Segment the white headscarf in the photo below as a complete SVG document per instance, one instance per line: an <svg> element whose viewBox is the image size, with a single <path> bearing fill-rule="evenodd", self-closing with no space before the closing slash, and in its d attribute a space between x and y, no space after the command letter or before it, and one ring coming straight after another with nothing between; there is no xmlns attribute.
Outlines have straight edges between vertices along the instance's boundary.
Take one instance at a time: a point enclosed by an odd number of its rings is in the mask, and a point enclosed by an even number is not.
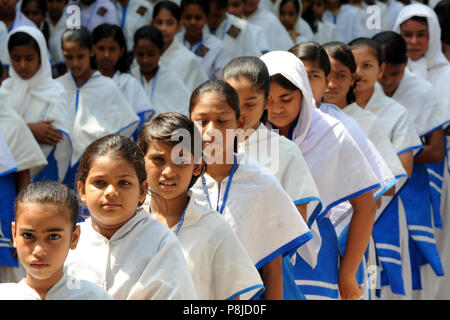
<svg viewBox="0 0 450 320"><path fill-rule="evenodd" d="M426 72L432 68L447 64L448 62L442 51L440 37L441 39L441 31L436 13L428 6L419 3L415 3L404 7L400 12L393 27L393 31L400 33L400 25L414 16L425 17L427 20L429 35L428 48L424 56L415 61L408 59L408 68L415 73L417 73L427 79Z"/></svg>
<svg viewBox="0 0 450 320"><path fill-rule="evenodd" d="M26 80L21 78L11 66L9 70L10 77L3 81L0 92L0 97L8 106L12 107L21 115L31 110L27 110L29 100L35 98L53 104L57 104L61 102L61 97L65 96L65 91L63 87L52 78L52 74L46 42L42 32L37 28L27 26L23 26L13 30L8 37L8 42L13 34L20 32L24 32L33 38L37 43L39 48L41 64L37 72L31 78Z"/></svg>

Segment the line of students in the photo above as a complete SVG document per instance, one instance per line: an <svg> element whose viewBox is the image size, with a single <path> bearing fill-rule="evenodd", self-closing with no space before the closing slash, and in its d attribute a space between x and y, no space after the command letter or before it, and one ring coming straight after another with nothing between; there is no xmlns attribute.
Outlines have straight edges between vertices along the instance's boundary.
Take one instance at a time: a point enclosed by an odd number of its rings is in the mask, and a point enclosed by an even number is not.
<svg viewBox="0 0 450 320"><path fill-rule="evenodd" d="M354 299L371 296L368 280L370 265L375 258L382 269L380 275L382 289L376 294L383 298L395 295L432 297L437 283L427 265L440 277L444 271L436 245L434 228L444 226L440 217L445 211L448 172L445 154L443 128L450 119L444 100L429 101L439 96L430 89L419 96L431 105L426 111L416 98L403 107L398 103L412 98L402 88L426 81L405 71L406 50L399 61L389 59L404 40L395 33L382 33L371 39L356 39L350 43L302 44L288 52L274 51L257 58L237 58L224 68L223 79L203 82L191 95L187 112L192 120L199 121L206 157L223 160L222 164L210 163L201 179L183 189L183 197L172 203L165 193L177 189L178 181L170 165L166 175L162 169L159 180L152 181L157 200L162 193L164 205L152 199L150 209L152 217L175 229L189 226L190 198L211 210L221 212L238 239L230 247L241 245L245 252L240 259L252 262L245 272L261 275L246 283L236 276L236 286L220 292L210 293L215 281L207 285L198 279L198 270L189 265L189 259L204 259L190 246L195 237L186 235L185 252L189 268L180 262L185 277L194 279L191 287L167 288L154 283L159 280L147 274L138 266L130 265L128 278L111 261L109 250L116 245L118 252L113 258L127 260L139 247L128 249L124 236L131 230L139 230L139 223L151 225L142 210L135 210L143 200L142 189L137 194L136 201L119 210L122 215L118 221L102 221L102 213L126 206L120 203L99 204L100 199L132 199L117 190L134 184L113 172L122 165L125 172L131 163L139 185L152 184L135 162L109 145L117 143L116 148L134 149L133 142L105 134L118 132L129 137L136 133L137 125L145 121L117 89L117 84L93 69L90 57L95 55L105 75L114 73L125 46L110 33L98 37L94 48L87 28L65 31L62 37L62 47L69 73L52 81L44 37L36 28L20 27L9 34L8 43L12 69L0 92L7 104L17 107L4 110L12 120L18 112L28 124L35 122L41 125L31 131L37 141L47 145L36 157L43 155L49 165L36 175L37 179L54 178L73 186L76 181L81 197L87 204L91 218L82 224L87 235L66 262L74 257L76 277L90 280L104 287L115 298L195 298L221 299L252 296L269 299L334 298ZM416 4L399 13L399 31L406 39L424 25L429 33L440 28L434 12ZM444 75L449 65L442 57L439 38L430 37L422 56L409 55L412 72L418 70L415 65L425 65L430 79ZM250 142L264 151L264 141L276 141L278 136L264 130L261 124L270 129L278 129L286 152L274 152L269 162L253 163L241 151L233 157L237 148L251 150ZM219 153L207 154L214 130L224 133L238 128L258 130L242 141L224 140ZM149 26L136 31L135 36L148 30L149 37L138 38L135 47L145 38L151 48L162 51L164 44L163 36L157 28ZM43 164L37 160L20 170L8 157L5 161L4 176L21 180L23 176L10 174L14 170L35 172ZM174 145L161 144L146 172L167 162ZM386 85L385 62L403 67L404 76L394 85ZM96 164L100 179L92 181L91 208L84 192L90 172L97 156L104 162ZM73 127L52 129L51 123L72 109ZM136 58L141 74L147 70L154 84L161 69L154 62L149 69ZM102 262L94 265L81 248L89 248L94 245L98 250L94 256L105 256ZM112 61L101 59L101 48L115 47L118 52ZM66 138L74 152L58 151L60 138ZM49 116L56 100L71 107ZM293 168L301 168L301 182L290 181ZM24 82L25 93L11 91L15 82ZM59 81L69 95L68 103L63 101ZM158 253L154 252L141 263L150 265ZM389 49L377 42L385 43L386 39L398 41ZM108 189L112 189L95 199L94 189ZM34 89L49 93L43 99L32 93ZM202 175L198 168L193 167L189 177ZM374 132L381 121L387 133ZM324 80L317 86L313 85L317 73ZM19 109L33 104L33 113ZM85 177L75 180L75 173L84 171ZM171 113L165 121L169 122L180 116ZM147 283L146 288L134 287L136 282ZM367 149L361 148L368 140L372 143ZM32 57L27 68L23 66L28 57ZM123 240L120 245L113 241L115 237ZM161 253L163 262L171 258ZM100 43L104 39L112 40L110 44ZM150 124L165 117L157 116ZM143 148L145 155L153 149ZM415 18L425 15L425 21ZM143 55L150 55L143 47ZM104 110L105 103L112 109Z"/></svg>

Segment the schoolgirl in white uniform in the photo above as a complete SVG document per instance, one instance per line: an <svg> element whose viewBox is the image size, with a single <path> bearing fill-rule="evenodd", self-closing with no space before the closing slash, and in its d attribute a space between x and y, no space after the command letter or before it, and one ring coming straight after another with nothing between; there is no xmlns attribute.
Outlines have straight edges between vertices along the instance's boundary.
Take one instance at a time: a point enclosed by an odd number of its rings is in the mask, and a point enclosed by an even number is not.
<svg viewBox="0 0 450 320"><path fill-rule="evenodd" d="M163 1L157 3L154 8L152 24L158 28L162 32L164 43L163 50L159 60L161 65L165 65L168 69L179 75L190 92L203 82L208 80L208 76L202 65L201 58L196 55L183 45L182 42L175 34L182 28L180 23L181 15L180 7L172 1Z"/></svg>
<svg viewBox="0 0 450 320"><path fill-rule="evenodd" d="M223 41L226 52L229 59L233 59L242 56L258 56L261 54L256 40L249 27L248 22L231 14L227 13L228 0L209 0L209 4L210 12L208 18L208 23L204 28L203 32L206 34L212 34Z"/></svg>
<svg viewBox="0 0 450 320"><path fill-rule="evenodd" d="M67 30L62 35L62 47L67 67L71 71L56 79L64 86L69 100L69 110L75 118L72 129L73 135L73 151L71 159L71 166L63 182L68 185L74 187L76 173L81 155L86 147L94 140L110 133L118 133L130 137L135 131L139 123L139 118L119 90L117 90L117 85L113 80L103 76L99 72L92 69L90 59L92 55L92 38L90 33L85 27L79 29Z"/></svg>
<svg viewBox="0 0 450 320"><path fill-rule="evenodd" d="M303 6L302 1L294 0L281 0L276 2L274 7L274 11L286 29L289 33L291 38L295 44L310 41L314 39L314 34L311 28L307 22L302 18Z"/></svg>
<svg viewBox="0 0 450 320"><path fill-rule="evenodd" d="M152 19L153 6L151 2L144 0L112 0L117 12L117 19L119 27L123 30L125 37L128 50L127 54L132 52L133 45L133 37L136 30L145 25L148 25Z"/></svg>
<svg viewBox="0 0 450 320"><path fill-rule="evenodd" d="M138 146L131 140L121 135L108 135L95 141L87 147L81 159L77 179L77 188L82 202L86 203L91 217L80 224L81 236L76 249L71 251L66 260L64 269L67 274L79 279L91 281L102 287L116 300L178 300L197 299L197 293L179 241L173 232L161 223L150 218L141 206L145 199L148 188L144 156Z"/></svg>
<svg viewBox="0 0 450 320"><path fill-rule="evenodd" d="M66 25L68 17L66 11L69 0L64 1L47 1L47 13L45 18L49 28L49 33L48 46L52 59L52 67L55 68L54 73L58 76L64 74L67 70L66 68L61 46L61 36L63 32L67 29L67 25Z"/></svg>
<svg viewBox="0 0 450 320"><path fill-rule="evenodd" d="M109 0L81 0L79 4L78 4L81 10L81 25L87 28L91 32L99 25L103 23L118 24L117 14L116 9L113 3Z"/></svg>
<svg viewBox="0 0 450 320"><path fill-rule="evenodd" d="M194 123L187 117L177 113L165 113L159 115L146 124L140 136L138 144L145 154L147 177L150 189L148 200L144 205L150 212L152 218L161 222L169 227L177 236L183 248L199 299L214 300L246 299L256 296L264 289L261 278L252 261L229 224L218 212L197 204L192 198L190 188L201 176L206 167L202 161L201 152L196 152L196 146L201 146L201 137ZM183 149L183 155L171 157L180 145ZM179 159L184 162L182 166L176 163ZM180 130L184 132L179 136Z"/></svg>
<svg viewBox="0 0 450 320"><path fill-rule="evenodd" d="M45 155L48 159L49 165L40 172L34 172L32 177L36 180L52 180L63 181L69 167L72 150L72 128L74 116L70 110L66 92L63 86L52 78L50 63L48 57L46 42L43 35L37 28L24 26L15 29L8 36L8 47L12 67L9 71L11 77L4 81L0 89L0 98L8 107L12 108L23 118L30 128L35 138L39 143ZM33 61L27 64L20 62L33 55Z"/></svg>
<svg viewBox="0 0 450 320"><path fill-rule="evenodd" d="M145 122L152 117L155 111L152 107L150 100L144 89L136 78L129 73L129 69L127 55L127 47L124 34L118 25L103 24L94 29L92 35L95 60L98 69L104 76L112 78L117 84L126 100L140 118L140 125L134 134L135 141L137 139L137 135Z"/></svg>
<svg viewBox="0 0 450 320"><path fill-rule="evenodd" d="M314 34L314 41L320 44L322 44L333 41L338 38L338 30L336 25L330 22L323 20L323 14L326 9L326 4L325 0L313 0L311 6L311 7L317 28L316 32Z"/></svg>
<svg viewBox="0 0 450 320"><path fill-rule="evenodd" d="M148 25L142 27L136 31L134 38L134 54L135 58L130 71L133 76L138 80L145 91L155 111L155 114L166 112L177 112L188 115L188 107L189 91L177 74L162 64L159 64L159 59L163 46L163 37L161 32L153 25Z"/></svg>
<svg viewBox="0 0 450 320"><path fill-rule="evenodd" d="M262 56L272 78L270 93L273 99L268 109L268 120L265 125L271 128L279 128L281 134L290 138L300 147L318 188L323 206L322 210L313 221L314 238L305 246L313 245L314 255L307 259L298 255L293 263L296 282L307 299L360 299L362 292L357 283L356 274L368 244L376 209L373 193L380 185L367 160L348 132L339 121L324 114L314 107L314 100L303 64L295 55L289 52L271 52ZM339 261L338 242L335 230L328 217L332 208L349 199L355 209L350 226L346 252L341 264ZM333 178L337 173L342 174L347 170L345 187L337 181L341 179ZM358 241L353 232L357 228L363 235ZM352 156L351 162L340 156ZM335 141L339 135L339 142Z"/></svg>
<svg viewBox="0 0 450 320"><path fill-rule="evenodd" d="M265 288L263 299L281 299L283 295L282 257L291 254L313 236L298 212L292 200L268 169L249 159L242 153L235 154L235 132L239 115L239 97L236 91L225 82L218 80L205 82L193 92L190 102L190 117L201 129L207 170L202 179L199 179L193 187L193 199L203 205L219 211L230 224L250 256L256 268L260 271Z"/></svg>
<svg viewBox="0 0 450 320"><path fill-rule="evenodd" d="M209 1L190 0L186 0L181 2L180 8L181 12L181 22L184 28L178 35L184 46L194 53L202 59L202 64L207 74L209 79L219 78L223 68L229 60L229 58L225 49L224 41L210 34L204 34L203 30L207 23L207 18L209 14Z"/></svg>
<svg viewBox="0 0 450 320"><path fill-rule="evenodd" d="M448 115L437 93L430 83L407 69L407 45L403 38L397 33L391 31L378 34L373 39L378 41L386 61L386 69L380 83L385 93L406 107L413 121L415 127L419 135L425 142L423 154L429 159L442 156L445 151L443 147L442 138L437 140L437 145L434 141L436 137L429 137L436 134L438 129L446 122ZM445 177L441 180L436 172L428 175L433 206L432 222L435 228L436 244L442 261L445 273L446 269L448 256L445 250L446 245L444 240L448 233L445 228L447 219L446 209L447 193L448 187L444 182L448 175L448 170L444 170L441 174ZM426 297L431 298L448 296L444 285L448 279L445 274L444 277L436 278L435 273L427 265L422 272L422 284ZM439 197L433 197L442 194L442 203Z"/></svg>

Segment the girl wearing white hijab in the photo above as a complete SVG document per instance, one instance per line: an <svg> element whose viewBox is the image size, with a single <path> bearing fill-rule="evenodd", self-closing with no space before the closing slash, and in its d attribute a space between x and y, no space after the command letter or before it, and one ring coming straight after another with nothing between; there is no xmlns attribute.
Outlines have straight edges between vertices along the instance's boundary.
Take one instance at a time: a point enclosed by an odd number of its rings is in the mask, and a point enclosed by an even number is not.
<svg viewBox="0 0 450 320"><path fill-rule="evenodd" d="M74 117L69 108L66 93L63 86L53 79L45 39L41 31L33 27L24 26L14 29L8 36L8 48L11 61L10 78L3 81L0 91L0 100L4 101L5 105L15 110L25 121L33 133L49 163L41 172L34 172L32 176L33 180L52 180L63 181L69 166L72 149L72 126ZM34 63L24 64L19 61L25 58L23 49L34 55Z"/></svg>
<svg viewBox="0 0 450 320"><path fill-rule="evenodd" d="M268 68L271 79L270 93L273 101L268 105L268 120L265 125L270 129L278 127L281 134L292 140L300 147L320 193L323 209L317 216L309 218L308 224L314 233L314 237L306 246L311 245L313 254L308 260L296 254L293 264L296 282L307 299L336 299L340 297L346 299L360 299L362 291L357 282L356 273L368 245L376 210L376 206L373 196L373 191L381 186L365 157L349 133L339 121L323 113L316 108L306 72L302 62L294 54L287 52L276 51L267 53L261 57ZM333 207L346 200L350 201L354 209L353 217L350 223L347 249L339 267L338 241L335 230L329 218Z"/></svg>
<svg viewBox="0 0 450 320"><path fill-rule="evenodd" d="M435 90L429 82L417 75L411 72L406 68L407 60L407 46L405 40L398 34L392 31L379 34L373 38L380 43L386 63L386 70L380 83L385 93L406 107L414 123L416 130L422 139L434 132L445 123L448 116ZM436 242L444 267L448 266L448 255L446 251L447 223L447 214L446 205L448 185L443 183L448 177L448 170L443 170L444 179L440 179L438 173L429 174L429 182L433 196L442 195L442 204L437 197L433 197L433 211L432 221L434 226L443 230L435 229ZM425 266L426 272L422 272L422 285L426 285L424 292L429 292L428 298L435 299L434 294L440 290L442 298L449 296L444 284L448 281L448 277L441 278L437 282L434 273ZM436 153L432 145L425 145L429 152ZM445 150L437 148L437 152L442 154ZM440 211L441 207L443 214L442 221Z"/></svg>

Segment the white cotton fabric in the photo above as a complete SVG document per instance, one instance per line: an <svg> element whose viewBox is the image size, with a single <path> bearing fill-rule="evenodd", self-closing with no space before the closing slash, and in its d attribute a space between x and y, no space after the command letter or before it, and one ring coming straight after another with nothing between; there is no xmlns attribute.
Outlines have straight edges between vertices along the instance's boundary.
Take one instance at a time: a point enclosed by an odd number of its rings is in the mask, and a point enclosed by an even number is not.
<svg viewBox="0 0 450 320"><path fill-rule="evenodd" d="M333 24L327 21L317 21L317 31L314 35L314 39L313 40L321 45L325 44L325 43L333 41L338 38L338 31L337 27Z"/></svg>
<svg viewBox="0 0 450 320"><path fill-rule="evenodd" d="M446 121L450 120L449 112L448 111L440 100L437 92L429 82L405 68L405 72L403 77L395 91L392 98L403 106L404 106L419 136L422 137L443 124Z"/></svg>
<svg viewBox="0 0 450 320"><path fill-rule="evenodd" d="M244 153L250 158L267 168L276 177L295 204L296 202L303 203L305 199L316 199L308 204L307 217L309 218L318 204L318 200L320 196L307 164L300 150L296 144L288 139L274 132L267 129L262 122L257 130L248 137L245 141L241 141L238 145L238 151Z"/></svg>
<svg viewBox="0 0 450 320"><path fill-rule="evenodd" d="M55 26L47 13L45 19L49 27L49 34L48 45L49 51L51 55L53 65L63 64L65 61L63 56L62 51L61 39L62 35L67 28L66 24L68 17L66 11L67 7L64 9L62 14Z"/></svg>
<svg viewBox="0 0 450 320"><path fill-rule="evenodd" d="M141 209L121 227L114 234L109 240L93 229L90 217L81 223L81 236L76 249L70 251L64 267L66 273L76 278L91 281L103 288L116 300L174 300L197 299L197 294L180 244L176 236L160 222L150 219L145 210Z"/></svg>
<svg viewBox="0 0 450 320"><path fill-rule="evenodd" d="M388 6L387 7L389 18L389 31L390 29L391 31L394 26L396 20L399 13L405 5L399 1L395 0L388 0L384 3ZM377 4L382 1L376 1Z"/></svg>
<svg viewBox="0 0 450 320"><path fill-rule="evenodd" d="M3 66L7 66L9 63L9 56L6 44L7 43L8 31L6 26L1 20L0 22L0 41L3 45L0 46L0 67Z"/></svg>
<svg viewBox="0 0 450 320"><path fill-rule="evenodd" d="M259 51L260 49L261 54L266 52L269 51L269 43L263 29L259 26L253 23L248 22L248 26L253 36L256 40Z"/></svg>
<svg viewBox="0 0 450 320"><path fill-rule="evenodd" d="M398 15L393 29L395 32L400 33L400 25L414 16L424 17L427 19L429 34L428 48L424 56L415 61L408 59L408 67L411 71L416 73L425 78L430 78L430 74L431 69L437 69L440 67L448 65L449 63L442 52L440 39L441 35L441 31L438 19L434 11L428 6L418 3L414 3L403 8ZM445 91L438 90L438 92L447 93L449 96L448 87L444 83ZM449 77L450 71L447 71L447 77L443 78L448 81ZM438 85L435 82L430 80L433 84Z"/></svg>
<svg viewBox="0 0 450 320"><path fill-rule="evenodd" d="M199 85L208 79L208 76L202 66L201 59L184 46L179 38L176 35L169 46L160 57L159 64L165 66L170 70L178 75L189 91L189 94Z"/></svg>
<svg viewBox="0 0 450 320"><path fill-rule="evenodd" d="M314 178L320 194L324 209L334 202L377 184L377 179L365 157L350 134L340 122L334 118L325 114L316 108L306 72L302 62L294 54L287 52L278 51L265 54L261 58L268 68L270 75L281 74L298 88L302 93L303 97L299 120L293 131L292 139L300 148ZM268 121L266 125L270 129L273 127ZM343 185L342 181L347 181Z"/></svg>
<svg viewBox="0 0 450 320"><path fill-rule="evenodd" d="M284 27L278 19L275 14L270 11L258 8L255 12L245 19L250 23L254 24L262 28L268 42L269 47L269 51L276 50L287 50L293 46L294 44L288 33Z"/></svg>
<svg viewBox="0 0 450 320"><path fill-rule="evenodd" d="M65 274L57 283L55 283L47 293L44 299L42 299L36 291L27 284L25 279L23 279L17 283L6 283L0 284L0 300L111 300L113 298L104 289L91 282L83 280L79 280Z"/></svg>
<svg viewBox="0 0 450 320"><path fill-rule="evenodd" d="M5 139L4 138L0 132L0 176L5 174L7 172L17 169L16 164Z"/></svg>
<svg viewBox="0 0 450 320"><path fill-rule="evenodd" d="M322 112L315 107L315 103L304 65L296 56L288 52L276 51L265 54L261 58L266 65L270 75L280 74L290 81L301 91L303 96L301 109L298 121L293 131L292 139L299 147L308 165L320 194L322 205L321 217L331 215L330 209L340 202L352 197L365 190L378 187L378 180L362 152L350 134L340 121ZM321 238L316 224L311 224L311 230L314 234L314 238L302 248L298 252L311 267L315 268L317 261L317 255L321 246ZM274 127L267 120L266 125L270 130ZM309 253L304 252L308 249Z"/></svg>
<svg viewBox="0 0 450 320"><path fill-rule="evenodd" d="M137 114L148 110L153 109L151 102L144 89L141 85L138 80L128 73L121 73L120 71L116 71L112 78L118 86L124 97L129 104Z"/></svg>
<svg viewBox="0 0 450 320"><path fill-rule="evenodd" d="M255 265L259 269L280 255L279 249L291 243L302 236L306 242L309 238L309 228L301 217L292 200L275 177L271 173L268 169L248 158L241 153L236 156L239 164L233 177L225 207L223 211L223 216L240 240ZM211 203L214 209L217 203L221 208L223 200L223 196L229 177L224 178L220 184L220 199L218 199L219 193L219 184L205 172L204 176ZM193 199L203 206L210 206L204 192L201 179L199 179L192 188ZM298 244L290 248L295 250Z"/></svg>
<svg viewBox="0 0 450 320"><path fill-rule="evenodd" d="M380 84L376 83L375 86L374 92L367 103L364 109L372 112L380 119L394 147L398 154L412 149L415 155L422 147L422 143L409 114L405 107L393 99L386 96Z"/></svg>
<svg viewBox="0 0 450 320"><path fill-rule="evenodd" d="M209 79L220 78L222 71L225 66L230 60L225 49L224 42L215 36L210 34L203 34L203 36L200 43L192 45L184 39L184 31L180 31L176 36L178 36L186 48L193 52L199 50L201 44L208 49L207 53L202 57L200 57L202 65Z"/></svg>
<svg viewBox="0 0 450 320"><path fill-rule="evenodd" d="M163 65L159 63L158 70L153 78L148 82L141 73L140 68L135 59L130 68L130 71L133 77L137 79L143 87L155 111L155 115L165 112L177 112L188 116L188 106L190 95L189 91L177 74L167 68Z"/></svg>
<svg viewBox="0 0 450 320"><path fill-rule="evenodd" d="M347 43L356 38L362 37L366 36L365 30L366 30L365 26L361 22L360 14L357 9L351 5L347 4L342 4L340 10L335 18L336 22L335 24L338 30L338 38L334 39L334 41L341 41ZM326 10L323 14L322 19L323 22L328 22L334 24L334 15L330 10Z"/></svg>
<svg viewBox="0 0 450 320"><path fill-rule="evenodd" d="M135 32L141 27L149 24L152 20L153 5L150 1L142 0L129 0L127 4L127 9L125 17L125 21L122 21L123 13L124 9L117 0L111 0L115 6L117 14L117 18L118 24L123 30L127 45L127 51L130 52L133 50L134 41L133 37Z"/></svg>
<svg viewBox="0 0 450 320"><path fill-rule="evenodd" d="M391 143L375 115L362 109L355 105L348 106L342 110L333 105L327 104L321 104L320 110L336 118L342 122L360 148L363 153L366 157L373 171L376 175L380 184L380 188L374 192L374 197L379 197L397 182L396 176L407 176L401 164ZM336 228L337 226L339 221L343 221L345 215L351 213L350 206L348 202L338 205L339 209L334 210L330 218ZM341 229L337 227L337 233L340 234ZM353 107L359 108L353 111ZM381 212L377 211L377 217ZM344 223L341 227L346 225Z"/></svg>
<svg viewBox="0 0 450 320"><path fill-rule="evenodd" d="M41 64L35 75L31 78L27 80L22 79L11 66L9 70L10 77L2 82L0 89L0 99L9 107L13 109L23 118L26 123L39 122L49 120L54 120L52 126L64 133L64 140L56 145L54 156L58 163L59 179L63 180L68 169L72 152L72 127L74 119L74 115L69 106L69 102L66 91L62 85L52 78L51 68L49 60L47 47L45 39L41 31L34 27L24 26L15 29L9 34L8 41L12 35L18 32L25 32L37 41L40 51ZM46 158L55 147L45 144L39 144Z"/></svg>
<svg viewBox="0 0 450 320"><path fill-rule="evenodd" d="M105 23L118 24L117 16L116 12L116 8L110 0L96 0L89 5L84 4L80 2L78 5L81 9L81 25L87 27L91 32L99 25Z"/></svg>
<svg viewBox="0 0 450 320"><path fill-rule="evenodd" d="M248 26L248 22L233 15L226 12L226 18L219 25L214 32L214 34L218 39L222 40L224 45L227 56L230 60L242 56L254 56L259 57L261 54L253 34ZM231 28L240 29L239 33L234 37L228 33ZM213 34L209 28L206 24L203 31L206 34Z"/></svg>
<svg viewBox="0 0 450 320"><path fill-rule="evenodd" d="M118 89L116 83L111 79L103 76L97 71L82 85L77 96L78 87L70 71L56 79L65 87L69 102L70 110L75 115L75 119L73 123L73 151L71 163L75 165L88 145L95 140L108 134L119 133L130 138L138 125L139 119L135 112Z"/></svg>
<svg viewBox="0 0 450 320"><path fill-rule="evenodd" d="M185 213L184 220L177 236L180 242L200 300L217 300L234 299L237 295L242 300L251 298L263 288L263 282L257 269L234 232L226 220L216 211L200 205L191 199ZM176 234L178 227L178 222L170 230ZM150 198L148 195L145 204L147 208L150 204Z"/></svg>
<svg viewBox="0 0 450 320"><path fill-rule="evenodd" d="M4 138L13 158L13 160L18 171L30 169L31 178L44 167L47 165L47 161L40 147L22 117L21 117L12 109L5 106L3 102L0 101L0 133Z"/></svg>

